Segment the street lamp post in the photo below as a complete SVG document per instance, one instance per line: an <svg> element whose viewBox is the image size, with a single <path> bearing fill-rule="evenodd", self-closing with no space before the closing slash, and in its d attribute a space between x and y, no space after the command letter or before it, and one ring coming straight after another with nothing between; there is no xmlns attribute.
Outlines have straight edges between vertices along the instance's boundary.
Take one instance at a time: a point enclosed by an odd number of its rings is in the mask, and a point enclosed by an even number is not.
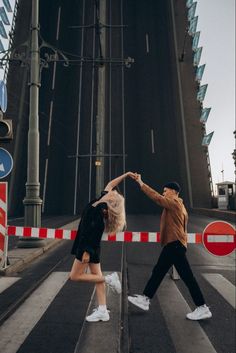
<svg viewBox="0 0 236 353"><path fill-rule="evenodd" d="M8 67L9 62L16 62L26 67L30 70L30 80L29 84L30 88L29 117L28 143L27 160L27 172L26 195L23 201L25 210L24 219L24 223L26 226L37 227L41 227L41 213L42 201L40 197L39 168L39 118L38 114L39 102L39 91L41 70L44 68L48 68L50 63L60 61L65 66L69 66L69 60L63 53L63 52L43 40L39 33L39 0L32 0L32 10L30 36L29 40L14 47L10 46L9 48L0 59L0 68ZM36 247L44 245L44 240L36 238L25 239L21 237L17 247ZM45 53L43 58L40 57L40 50L44 46L50 53ZM39 38L40 37L41 43L39 47ZM22 50L25 46L26 50Z"/></svg>
<svg viewBox="0 0 236 353"><path fill-rule="evenodd" d="M27 167L26 195L23 201L25 210L24 219L25 226L40 227L41 225L41 209L42 201L40 197L39 168L39 120L38 116L39 96L39 89L40 85L39 81L40 63L40 56L38 40L39 28L39 0L32 0L32 19L31 30L30 53L30 94L29 117L28 144Z"/></svg>

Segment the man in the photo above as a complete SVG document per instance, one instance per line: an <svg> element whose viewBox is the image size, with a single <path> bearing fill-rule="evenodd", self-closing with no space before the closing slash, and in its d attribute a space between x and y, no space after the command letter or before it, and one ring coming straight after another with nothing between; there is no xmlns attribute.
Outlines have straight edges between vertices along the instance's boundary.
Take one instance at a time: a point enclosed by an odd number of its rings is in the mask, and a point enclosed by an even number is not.
<svg viewBox="0 0 236 353"><path fill-rule="evenodd" d="M164 208L161 218L160 229L161 244L163 248L157 263L154 267L151 276L146 285L142 295L128 296L128 300L133 304L144 310L149 310L150 301L153 297L164 277L172 265L175 266L181 278L188 288L195 304L197 308L192 312L187 314L187 318L191 320L199 320L212 317L212 314L206 305L203 295L193 274L186 256L187 242L187 225L188 215L181 198L179 198L180 187L177 182L170 182L164 185L163 195L162 195L144 183L141 179L141 174L133 174L133 178L140 186L142 191L152 200Z"/></svg>

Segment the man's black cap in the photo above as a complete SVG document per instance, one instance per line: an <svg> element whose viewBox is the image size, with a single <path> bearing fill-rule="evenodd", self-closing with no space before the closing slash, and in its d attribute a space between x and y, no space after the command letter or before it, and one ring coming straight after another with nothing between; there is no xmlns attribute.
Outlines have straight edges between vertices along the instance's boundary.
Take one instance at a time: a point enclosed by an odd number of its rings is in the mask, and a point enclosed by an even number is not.
<svg viewBox="0 0 236 353"><path fill-rule="evenodd" d="M164 185L163 188L167 188L172 189L178 192L179 193L181 189L179 184L177 182L173 181L174 182L169 182Z"/></svg>

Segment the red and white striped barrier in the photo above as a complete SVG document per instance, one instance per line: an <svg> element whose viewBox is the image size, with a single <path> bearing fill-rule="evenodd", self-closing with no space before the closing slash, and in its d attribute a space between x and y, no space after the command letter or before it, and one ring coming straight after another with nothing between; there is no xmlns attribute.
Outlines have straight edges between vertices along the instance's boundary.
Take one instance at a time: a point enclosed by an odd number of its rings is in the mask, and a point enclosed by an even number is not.
<svg viewBox="0 0 236 353"><path fill-rule="evenodd" d="M6 235L10 236L31 237L39 238L56 239L74 240L76 236L77 230L54 229L46 228L21 227L12 226L8 226ZM160 242L160 232L134 232L124 231L126 232L121 232L114 234L103 234L102 241L124 242ZM202 243L202 233L188 233L188 243Z"/></svg>
<svg viewBox="0 0 236 353"><path fill-rule="evenodd" d="M54 229L46 228L23 227L14 226L8 226L7 231L7 235L10 236L31 237L38 238L55 239L59 239L74 240L76 236L77 230Z"/></svg>
<svg viewBox="0 0 236 353"><path fill-rule="evenodd" d="M110 241L133 242L160 242L160 233L158 232L131 232L125 231L127 232L122 232L114 234L104 234L101 240ZM188 233L188 243L202 243L202 234L198 233Z"/></svg>

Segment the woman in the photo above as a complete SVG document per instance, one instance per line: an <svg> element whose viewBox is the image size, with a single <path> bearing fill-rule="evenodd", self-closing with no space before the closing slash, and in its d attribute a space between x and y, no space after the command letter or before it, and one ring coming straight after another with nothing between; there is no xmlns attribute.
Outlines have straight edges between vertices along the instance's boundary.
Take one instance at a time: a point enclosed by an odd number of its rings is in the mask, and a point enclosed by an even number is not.
<svg viewBox="0 0 236 353"><path fill-rule="evenodd" d="M99 307L95 309L92 314L86 317L86 320L90 322L105 321L109 321L109 313L107 309L106 302L105 283L118 293L121 293L121 285L117 272L113 273L104 277L101 270L100 261L100 243L103 232L114 233L123 230L126 224L124 197L117 192L114 188L123 180L128 176L131 176L132 172L128 172L109 182L99 198L90 202L85 208L82 214L75 241L74 242L71 253L76 256L70 274L70 280L77 281L94 282L96 286L96 294ZM86 272L88 266L91 273Z"/></svg>

